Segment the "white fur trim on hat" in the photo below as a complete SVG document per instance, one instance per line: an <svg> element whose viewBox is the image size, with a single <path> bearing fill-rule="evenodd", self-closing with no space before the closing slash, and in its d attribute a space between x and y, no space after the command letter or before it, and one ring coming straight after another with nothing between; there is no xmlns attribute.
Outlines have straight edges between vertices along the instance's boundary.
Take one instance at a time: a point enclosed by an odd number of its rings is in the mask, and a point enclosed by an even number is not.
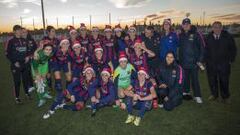
<svg viewBox="0 0 240 135"><path fill-rule="evenodd" d="M112 33L112 29L108 28L103 31L106 32L111 31Z"/></svg>
<svg viewBox="0 0 240 135"><path fill-rule="evenodd" d="M121 57L123 58L119 58L119 62L122 61L127 61L129 60L125 57Z"/></svg>
<svg viewBox="0 0 240 135"><path fill-rule="evenodd" d="M73 32L77 32L77 30L73 29L72 30L71 29L69 33L72 34Z"/></svg>
<svg viewBox="0 0 240 135"><path fill-rule="evenodd" d="M103 71L102 70L101 75L104 74L108 74L106 75L111 76L109 72L107 71Z"/></svg>
<svg viewBox="0 0 240 135"><path fill-rule="evenodd" d="M117 31L122 31L122 29L120 28L116 28L114 29L115 33Z"/></svg>
<svg viewBox="0 0 240 135"><path fill-rule="evenodd" d="M89 70L95 74L95 72L92 67L87 67L83 72L84 74Z"/></svg>
<svg viewBox="0 0 240 135"><path fill-rule="evenodd" d="M61 40L60 45L61 47L64 42L68 42L69 44L69 40L67 39L62 39L64 40Z"/></svg>
<svg viewBox="0 0 240 135"><path fill-rule="evenodd" d="M76 43L74 44L73 44L72 48L74 48L78 46L82 47L81 46L81 44L80 43Z"/></svg>
<svg viewBox="0 0 240 135"><path fill-rule="evenodd" d="M139 70L138 73L142 73L145 74L146 78L150 78L149 77L148 73L144 70Z"/></svg>
<svg viewBox="0 0 240 135"><path fill-rule="evenodd" d="M97 48L93 51L97 52L98 51L102 51L103 53L103 49L101 48Z"/></svg>
<svg viewBox="0 0 240 135"><path fill-rule="evenodd" d="M134 27L129 27L129 31L130 31L133 30L131 31L136 31L136 28Z"/></svg>

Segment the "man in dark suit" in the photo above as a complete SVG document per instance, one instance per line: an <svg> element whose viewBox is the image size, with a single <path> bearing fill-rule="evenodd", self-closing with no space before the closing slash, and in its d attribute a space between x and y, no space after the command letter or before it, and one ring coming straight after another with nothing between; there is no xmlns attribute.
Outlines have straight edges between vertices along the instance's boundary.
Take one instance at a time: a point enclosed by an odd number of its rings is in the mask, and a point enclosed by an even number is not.
<svg viewBox="0 0 240 135"><path fill-rule="evenodd" d="M219 85L220 87L220 94L223 100L223 102L228 103L229 101L230 94L229 89L229 80L231 68L231 63L233 63L235 59L237 51L237 50L234 39L227 31L223 30L222 23L217 21L213 23L212 28L213 31L207 36L206 41L206 46L205 59L209 84L211 92L211 95L208 99L212 101L217 99L218 97Z"/></svg>

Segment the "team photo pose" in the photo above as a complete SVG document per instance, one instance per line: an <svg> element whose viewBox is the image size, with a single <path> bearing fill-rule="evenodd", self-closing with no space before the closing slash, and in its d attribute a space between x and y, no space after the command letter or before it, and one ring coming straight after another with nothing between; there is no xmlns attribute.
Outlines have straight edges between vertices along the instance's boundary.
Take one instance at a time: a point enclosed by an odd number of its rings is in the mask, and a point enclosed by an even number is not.
<svg viewBox="0 0 240 135"><path fill-rule="evenodd" d="M161 49L160 50L160 55L159 53L160 59L161 61L165 61L166 53L170 51L173 51L175 56L177 56L177 48L179 47L179 43L177 34L173 31L171 19L165 19L163 23L163 28L160 41L160 45L159 43Z"/></svg>
<svg viewBox="0 0 240 135"><path fill-rule="evenodd" d="M191 21L188 17L182 21L182 31L180 35L179 36L179 62L182 67L184 71L184 77L185 75L183 94L183 99L188 100L189 100L193 99L190 92L190 86L192 86L194 98L195 102L200 104L203 103L201 96L201 91L199 81L199 74L198 76L199 68L199 64L203 62L204 50L203 42L200 35L197 31L194 26L191 25Z"/></svg>
<svg viewBox="0 0 240 135"><path fill-rule="evenodd" d="M92 67L90 66L86 66L82 74L80 77L74 80L73 81L73 82L68 85L67 89L63 91L60 95L58 95L53 103L47 113L43 115L43 119L47 119L52 115L54 114L57 109L62 108L68 110L75 111L79 111L83 109L85 107L86 103L86 102L89 98L89 86L92 85L92 84L96 78L95 77L95 73Z"/></svg>
<svg viewBox="0 0 240 135"><path fill-rule="evenodd" d="M64 39L62 40L61 41L59 47L56 51L55 54L52 59L53 67L52 65L52 70L54 74L55 83L54 87L58 96L63 90L62 81L61 72L64 72L66 80L66 87L71 82L72 76L71 67L71 63L68 61L69 53L70 52L69 49L70 44L68 39Z"/></svg>
<svg viewBox="0 0 240 135"><path fill-rule="evenodd" d="M158 88L157 92L160 102L160 104L162 104L164 109L170 111L174 109L174 108L182 103L182 97L183 77L183 71L181 67L176 63L175 58L174 52L170 52L172 51L166 53L165 61L162 62L160 66L160 71L158 75L157 75L159 83L158 84Z"/></svg>
<svg viewBox="0 0 240 135"><path fill-rule="evenodd" d="M53 46L53 55L55 55L55 53L59 47L60 42L58 38L56 36L56 31L54 27L50 25L48 27L47 25L46 32L47 32L47 36L44 36L42 40L46 40L50 41L50 42ZM53 61L54 60L50 59L48 65L49 63L49 73L47 75L47 81L49 89L52 89L52 79L51 75L52 69L54 65L53 66Z"/></svg>
<svg viewBox="0 0 240 135"><path fill-rule="evenodd" d="M86 52L86 48L82 47L82 45L77 41L75 41L72 47L73 51L69 53L68 60L71 66L72 74L73 79L79 77L83 71L84 66L88 63L88 57Z"/></svg>
<svg viewBox="0 0 240 135"><path fill-rule="evenodd" d="M111 75L112 72L110 67L104 67L101 73L101 77L96 79L89 87L89 93L91 100L92 106L91 104L91 109L92 111L91 116L95 116L98 109L99 109L106 106L110 106L114 104L116 96L116 92L114 84L112 80L110 79Z"/></svg>
<svg viewBox="0 0 240 135"><path fill-rule="evenodd" d="M134 54L134 48L135 40L140 39L142 39L137 35L136 28L136 27L132 25L129 27L127 34L128 33L125 37L125 47L126 45L125 50L127 55L129 58L131 54Z"/></svg>
<svg viewBox="0 0 240 135"><path fill-rule="evenodd" d="M14 84L15 103L17 104L21 104L22 102L19 96L20 96L20 91L21 81L23 84L25 94L29 99L30 97L30 95L28 91L29 83L28 84L29 78L29 61L30 59L28 55L29 54L28 49L28 41L24 38L21 37L22 33L22 27L19 25L15 25L13 28L14 37L10 40L9 41L7 47L7 57L11 64L10 65L11 70L13 78Z"/></svg>
<svg viewBox="0 0 240 135"><path fill-rule="evenodd" d="M87 62L91 65L92 65L93 68L96 73L96 76L99 77L100 77L100 75L104 67L109 66L111 69L111 71L114 71L113 65L111 61L108 61L107 57L106 59L106 55L104 55L104 51L101 45L99 43L97 46L97 43L94 49L94 54L92 54L93 56L89 58L89 62Z"/></svg>
<svg viewBox="0 0 240 135"><path fill-rule="evenodd" d="M46 99L50 99L53 97L48 94L48 92L49 88L47 84L47 75L49 72L49 63L48 63L51 58L53 54L53 45L47 40L48 41L44 40L40 43L40 48L37 49L34 54L34 58L31 64L32 72L33 77L35 82L38 99L39 100L38 107L40 107L45 104L46 100Z"/></svg>
<svg viewBox="0 0 240 135"><path fill-rule="evenodd" d="M124 104L123 100L125 97L124 91L129 89L130 87L131 81L134 77L135 73L135 70L132 64L129 63L126 55L124 51L119 53L119 65L115 70L113 76L114 83L117 89L116 104L116 105L121 108L125 108L125 102Z"/></svg>
<svg viewBox="0 0 240 135"><path fill-rule="evenodd" d="M145 45L141 40L142 39L138 39L136 40L135 41L134 48L134 52L131 56L130 54L130 63L132 63L135 68L135 69L139 69L140 67L144 67L147 71L148 69L148 65L147 61L148 57L154 57L155 55L151 50L147 49Z"/></svg>
<svg viewBox="0 0 240 135"><path fill-rule="evenodd" d="M106 56L107 61L111 61L112 64L115 69L118 63L116 62L117 58L116 47L114 45L114 38L111 26L110 25L106 25L104 31L104 38L102 40L102 44L104 52L105 58Z"/></svg>
<svg viewBox="0 0 240 135"><path fill-rule="evenodd" d="M138 71L137 79L133 81L131 85L132 89L128 89L130 90L124 92L127 96L127 108L128 116L126 121L124 122L127 124L132 123L136 126L140 126L140 122L143 118L146 111L151 110L152 106L152 103L153 99L157 97L155 90L155 89L152 84L151 81L148 80L149 76L145 68L144 67L140 67ZM137 109L138 111L137 115L134 115L133 113L133 109Z"/></svg>

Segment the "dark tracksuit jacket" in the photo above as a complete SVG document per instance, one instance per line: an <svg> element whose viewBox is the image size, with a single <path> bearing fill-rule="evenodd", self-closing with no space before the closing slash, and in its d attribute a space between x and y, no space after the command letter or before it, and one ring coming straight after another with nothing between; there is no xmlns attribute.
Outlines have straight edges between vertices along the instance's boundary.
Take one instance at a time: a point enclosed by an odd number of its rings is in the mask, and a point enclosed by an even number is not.
<svg viewBox="0 0 240 135"><path fill-rule="evenodd" d="M24 89L26 94L28 94L28 73L29 73L27 69L27 64L25 64L25 59L28 55L28 49L27 40L26 40L22 38L18 38L14 36L11 40L9 40L7 48L7 57L11 63L11 69L13 76L15 88L15 95L17 99L19 96L21 80L22 80ZM21 67L16 67L15 64L17 62L19 62L20 66Z"/></svg>
<svg viewBox="0 0 240 135"><path fill-rule="evenodd" d="M222 98L227 98L230 96L229 89L229 80L231 67L231 63L233 63L235 59L237 52L237 50L235 42L233 38L228 32L223 30L220 35L219 39L215 38L214 33L212 32L207 36L206 41L205 55L204 59L206 63L209 85L211 90L211 94L216 97L218 97L218 85L220 82L220 91Z"/></svg>
<svg viewBox="0 0 240 135"><path fill-rule="evenodd" d="M192 28L190 31L186 33L183 30L182 32L179 36L179 62L182 67L184 70L185 75L184 88L184 92L187 92L187 94L190 90L190 77L191 79L192 85L195 97L201 97L200 87L198 77L198 67L197 62L201 62L203 61L204 53L204 43L200 35L197 31L197 30L193 28L193 25Z"/></svg>
<svg viewBox="0 0 240 135"><path fill-rule="evenodd" d="M145 44L147 48L148 49L154 52L156 56L151 58L150 57L148 58L149 72L150 76L155 78L156 74L156 70L160 67L159 66L160 61L159 56L160 49L159 45L160 41L160 36L158 34L154 34L151 38L148 38L144 36L142 36L142 40Z"/></svg>
<svg viewBox="0 0 240 135"><path fill-rule="evenodd" d="M29 35L28 36L26 39L27 41L27 48L28 46L27 54L29 58L30 56L30 59L28 65L29 74L28 78L29 76L29 82L28 80L29 84L29 87L33 87L33 80L31 72L31 68L30 63L32 62L34 53L36 51L37 47L37 45L34 39Z"/></svg>
<svg viewBox="0 0 240 135"><path fill-rule="evenodd" d="M160 98L163 97L167 96L169 100L163 102L164 108L164 109L168 110L172 110L173 109L177 106L181 104L182 100L182 94L183 76L183 72L182 67L175 62L171 65L167 65L164 61L160 66L160 70L158 76L159 86L162 84L166 84L167 86L167 88L160 88L157 93Z"/></svg>

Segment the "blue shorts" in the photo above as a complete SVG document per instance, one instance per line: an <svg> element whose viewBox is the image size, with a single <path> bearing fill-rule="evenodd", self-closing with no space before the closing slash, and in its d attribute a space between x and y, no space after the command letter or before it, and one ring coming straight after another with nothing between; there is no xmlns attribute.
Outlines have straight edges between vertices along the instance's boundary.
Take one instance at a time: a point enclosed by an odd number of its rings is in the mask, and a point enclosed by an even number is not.
<svg viewBox="0 0 240 135"><path fill-rule="evenodd" d="M54 68L54 62L51 60L49 60L48 63L48 68L50 74L53 70Z"/></svg>
<svg viewBox="0 0 240 135"><path fill-rule="evenodd" d="M65 64L60 64L56 62L53 62L53 66L52 71L54 72L59 71L63 71L65 73L69 72L68 68L68 64L67 63Z"/></svg>
<svg viewBox="0 0 240 135"><path fill-rule="evenodd" d="M76 102L86 102L88 98L88 96L75 96Z"/></svg>

